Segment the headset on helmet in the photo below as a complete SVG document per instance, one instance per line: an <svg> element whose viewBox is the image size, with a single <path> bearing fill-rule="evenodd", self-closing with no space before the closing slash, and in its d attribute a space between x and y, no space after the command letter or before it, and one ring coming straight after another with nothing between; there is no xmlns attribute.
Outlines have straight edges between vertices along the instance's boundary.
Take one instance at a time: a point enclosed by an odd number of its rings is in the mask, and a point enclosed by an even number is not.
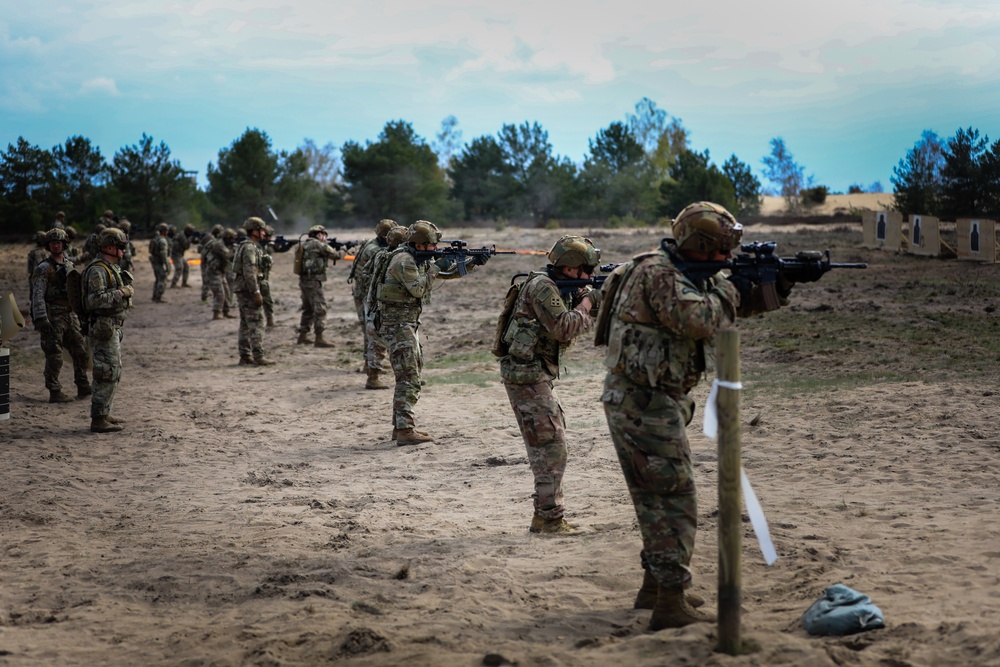
<svg viewBox="0 0 1000 667"><path fill-rule="evenodd" d="M711 254L716 251L726 253L738 246L742 237L743 226L722 206L709 202L696 202L685 207L672 222L672 229L675 242L679 249Z"/></svg>
<svg viewBox="0 0 1000 667"><path fill-rule="evenodd" d="M552 247L548 254L548 259L552 265L564 267L595 267L600 263L601 251L595 247L590 239L584 237L570 235L561 237Z"/></svg>
<svg viewBox="0 0 1000 667"><path fill-rule="evenodd" d="M434 223L424 220L418 220L409 227L408 242L412 244L416 243L427 244L435 244L439 242L441 238L441 232Z"/></svg>

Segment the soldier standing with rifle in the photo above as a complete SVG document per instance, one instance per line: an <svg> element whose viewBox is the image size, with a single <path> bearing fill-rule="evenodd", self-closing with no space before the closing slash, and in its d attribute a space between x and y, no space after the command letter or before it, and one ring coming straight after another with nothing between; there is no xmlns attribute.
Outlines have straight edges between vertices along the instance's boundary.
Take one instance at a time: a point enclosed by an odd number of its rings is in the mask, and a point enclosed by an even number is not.
<svg viewBox="0 0 1000 667"><path fill-rule="evenodd" d="M189 265L185 257L185 253L191 246L190 236L195 230L194 225L188 224L180 234L174 227L171 241L170 256L174 269L173 275L171 281L171 288L177 288L179 280L182 287L191 287L188 283L189 277Z"/></svg>
<svg viewBox="0 0 1000 667"><path fill-rule="evenodd" d="M158 303L167 303L162 299L166 288L166 282L170 267L170 242L168 238L169 226L162 222L156 225L155 230L156 234L149 243L149 258L154 276L154 285L152 301Z"/></svg>
<svg viewBox="0 0 1000 667"><path fill-rule="evenodd" d="M682 271L686 263L726 261L740 242L743 228L725 208L707 201L686 206L672 223L675 247L663 244L658 249L635 256L632 261L617 268L604 284L604 300L598 316L595 342L608 345L605 364L608 369L602 396L611 437L633 502L642 538L641 561L645 576L633 606L653 610L648 630L652 631L714 621L714 617L698 611L684 591L692 581L690 566L697 526L697 496L686 427L691 422L695 405L689 394L712 363L715 332L731 324L737 316L753 314L748 304L762 303L760 286L734 275L728 279L724 274L690 277ZM792 284L779 279L778 296L787 298Z"/></svg>
<svg viewBox="0 0 1000 667"><path fill-rule="evenodd" d="M590 311L595 311L601 294L588 286L563 297L556 283L558 279L589 280L600 262L600 252L589 239L578 236L564 236L553 245L548 255L550 263L545 271L533 272L517 289L509 315L498 332L505 344L507 354L500 359L501 377L523 438L534 479L534 512L529 531L536 534L573 535L581 532L565 520L562 482L568 458L565 436L565 418L561 406L553 393L553 381L559 377L560 353L568 348L573 339L589 330L593 323Z"/></svg>
<svg viewBox="0 0 1000 667"><path fill-rule="evenodd" d="M240 318L238 337L239 365L274 365L274 361L265 358L263 349L264 329L263 298L260 286L262 276L261 259L263 252L260 243L265 232L265 224L260 217L250 217L242 225L247 234L237 248L233 258L232 269L234 276L234 290L239 304Z"/></svg>
<svg viewBox="0 0 1000 667"><path fill-rule="evenodd" d="M313 225L308 231L308 238L303 241L301 247L297 252L301 252L299 283L302 300L302 310L297 344L312 344L321 348L329 348L335 345L331 342L325 340L324 335L327 306L323 285L326 279L326 271L330 259L335 263L347 254L345 249L337 250L327 244L327 229L321 225ZM308 335L311 329L315 331L315 340L309 340Z"/></svg>
<svg viewBox="0 0 1000 667"><path fill-rule="evenodd" d="M122 326L132 303L134 293L131 274L121 270L118 264L127 249L128 240L123 231L110 226L102 231L96 240L99 254L88 266L82 277L83 304L88 320L88 336L93 358L93 390L91 406L91 431L99 433L115 432L123 429L124 421L110 415L122 368L121 356Z"/></svg>
<svg viewBox="0 0 1000 667"><path fill-rule="evenodd" d="M376 236L363 244L356 254L348 281L352 286L352 295L354 299L356 310L363 332L365 356L366 389L384 389L389 387L380 379L386 362L386 348L384 343L375 332L366 326L365 301L371 281L375 257L378 252L388 247L387 237L390 231L400 226L392 219L382 219L375 227Z"/></svg>

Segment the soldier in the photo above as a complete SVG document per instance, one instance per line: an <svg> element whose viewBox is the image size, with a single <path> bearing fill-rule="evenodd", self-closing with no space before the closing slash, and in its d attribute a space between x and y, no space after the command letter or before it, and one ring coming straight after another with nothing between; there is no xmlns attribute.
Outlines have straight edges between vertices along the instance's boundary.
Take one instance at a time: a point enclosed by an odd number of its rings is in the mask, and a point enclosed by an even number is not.
<svg viewBox="0 0 1000 667"><path fill-rule="evenodd" d="M364 243L355 255L348 281L352 286L352 294L363 333L365 355L366 389L383 389L389 387L379 378L385 369L386 351L384 342L366 326L365 307L365 299L370 284L375 255L388 246L387 238L389 231L399 227L397 223L390 219L382 219L375 227L376 237Z"/></svg>
<svg viewBox="0 0 1000 667"><path fill-rule="evenodd" d="M240 313L240 320L238 340L239 365L271 365L275 362L265 358L263 348L264 329L263 296L260 289L262 249L260 245L266 225L260 217L249 217L242 226L248 234L237 248L232 263L235 280L235 287Z"/></svg>
<svg viewBox="0 0 1000 667"><path fill-rule="evenodd" d="M275 326L274 315L274 302L270 288L270 276L273 265L273 261L274 245L272 241L274 234L274 230L271 226L267 225L264 230L261 245L263 252L261 259L261 265L262 277L260 282L263 299L263 306L266 322L266 328L272 328Z"/></svg>
<svg viewBox="0 0 1000 667"><path fill-rule="evenodd" d="M218 238L222 235L223 229L222 225L216 224L212 228L209 234L204 234L200 237L197 247L201 261L200 266L200 271L202 284L201 291L201 301L206 302L210 291L207 275L208 260L207 255L207 249L211 241Z"/></svg>
<svg viewBox="0 0 1000 667"><path fill-rule="evenodd" d="M189 275L189 265L184 255L191 245L190 237L195 230L193 225L189 224L184 227L183 232L178 234L175 228L171 246L170 253L171 261L174 267L174 271L171 282L171 288L176 288L180 280L182 287L191 287L188 283Z"/></svg>
<svg viewBox="0 0 1000 667"><path fill-rule="evenodd" d="M308 238L301 243L301 270L299 281L302 300L302 313L298 330L297 344L313 344L317 347L324 348L334 347L333 343L324 339L325 320L327 312L327 303L324 295L323 284L326 279L326 271L330 259L335 263L346 255L346 250L336 250L327 244L327 230L321 225L313 225L308 231ZM309 330L315 330L315 341L308 339Z"/></svg>
<svg viewBox="0 0 1000 667"><path fill-rule="evenodd" d="M74 226L68 224L65 229L67 240L64 254L68 259L73 260L74 264L78 264L82 253L81 249L73 245L73 243L78 236L78 234Z"/></svg>
<svg viewBox="0 0 1000 667"><path fill-rule="evenodd" d="M454 263L422 261L418 264L415 253L436 250L441 237L439 229L430 221L418 220L408 228L408 241L386 255L373 274L368 297L368 314L377 332L385 341L395 377L395 387L393 399L393 438L400 446L432 441L434 437L415 428L414 407L419 398L422 352L417 332L423 303L429 301L432 285L437 279L451 279L461 277ZM471 268L486 261L489 255L479 255L466 264Z"/></svg>
<svg viewBox="0 0 1000 667"><path fill-rule="evenodd" d="M206 261L206 281L213 296L213 319L236 318L231 312L230 303L232 299L226 275L227 269L231 264L233 255L232 246L236 239L235 231L231 229L221 230L220 236L209 240L204 249Z"/></svg>
<svg viewBox="0 0 1000 667"><path fill-rule="evenodd" d="M65 218L65 213L62 211L58 211L55 216L55 220L53 224L53 228L58 229L66 229Z"/></svg>
<svg viewBox="0 0 1000 667"><path fill-rule="evenodd" d="M128 240L122 230L111 227L103 230L97 240L99 256L89 264L82 277L83 302L88 318L88 336L93 358L93 392L91 406L91 431L99 433L115 432L123 429L124 420L110 416L115 393L121 374L121 343L123 335L121 328L131 306L131 298L134 294L131 274L121 270L118 264L127 249Z"/></svg>
<svg viewBox="0 0 1000 667"><path fill-rule="evenodd" d="M555 279L586 280L591 279L600 259L600 252L589 239L578 236L564 236L553 245L548 255L550 263L544 271L532 272L520 286L503 335L508 344L508 354L500 359L501 377L527 449L528 459L534 478L534 512L529 531L538 534L571 535L581 532L565 520L562 483L567 461L564 412L553 392L553 381L559 377L560 354L572 344L573 339L590 329L593 323L590 313L599 302L599 293L588 287L563 296Z"/></svg>
<svg viewBox="0 0 1000 667"><path fill-rule="evenodd" d="M47 247L47 234L43 231L37 231L34 236L36 247L29 251L27 257L27 261L29 292L29 304L33 301L34 297L33 275L36 267L43 261L49 257L49 251Z"/></svg>
<svg viewBox="0 0 1000 667"><path fill-rule="evenodd" d="M619 268L605 284L605 300L598 319L597 341L607 341L607 373L602 396L610 432L637 516L643 543L641 560L645 575L634 607L653 609L649 631L715 620L695 609L683 591L691 582L690 562L696 535L697 505L694 475L686 429L693 416L694 402L688 395L705 372L713 352L713 338L719 329L731 324L738 315L753 314L749 305L759 301L760 288L744 283L736 276L728 280L721 272L704 280L690 278L681 271L685 261L725 261L740 242L742 227L725 208L705 201L684 207L672 224L674 247L664 243L658 249L635 256L631 262ZM779 294L786 298L792 286L787 281L779 286Z"/></svg>
<svg viewBox="0 0 1000 667"><path fill-rule="evenodd" d="M149 258L154 274L154 286L152 300L157 303L168 303L162 298L166 288L166 282L170 267L169 261L170 243L168 238L169 226L161 221L155 228L156 233L151 240L149 246Z"/></svg>
<svg viewBox="0 0 1000 667"><path fill-rule="evenodd" d="M119 263L119 267L124 271L132 272L134 265L134 258L136 255L136 249L130 238L130 233L132 225L128 219L122 216L114 226L123 231L129 240L124 254Z"/></svg>
<svg viewBox="0 0 1000 667"><path fill-rule="evenodd" d="M234 290L235 274L232 268L232 263L228 262L225 267L224 276L227 287L227 310L231 312L237 311L236 295ZM228 250L231 258L234 256L238 245L246 236L246 231L241 228L238 229L226 228L223 233L223 242Z"/></svg>
<svg viewBox="0 0 1000 667"><path fill-rule="evenodd" d="M45 355L44 377L50 403L70 402L74 398L62 392L59 376L63 362L62 353L64 348L68 351L73 361L74 379L77 389L77 398L82 399L92 394L87 374L89 356L77 315L71 310L66 282L67 272L73 271L73 262L64 255L68 239L65 229L52 228L46 235L50 256L36 267L32 278L33 298L30 305L32 320L36 329L41 333L41 347Z"/></svg>

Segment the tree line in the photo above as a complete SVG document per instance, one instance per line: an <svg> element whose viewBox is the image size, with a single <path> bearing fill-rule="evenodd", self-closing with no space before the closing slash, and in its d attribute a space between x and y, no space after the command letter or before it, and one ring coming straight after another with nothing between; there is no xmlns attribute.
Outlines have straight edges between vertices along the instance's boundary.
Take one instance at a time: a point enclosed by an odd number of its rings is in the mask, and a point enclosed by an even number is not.
<svg viewBox="0 0 1000 667"><path fill-rule="evenodd" d="M964 129L959 127L954 136L944 141L933 131L925 129L921 137L893 169L895 208L905 214L924 214L952 220L962 217L986 216L1000 219L1000 140L990 144L987 136L980 137L979 131L971 127Z"/></svg>
<svg viewBox="0 0 1000 667"><path fill-rule="evenodd" d="M166 143L143 134L138 143L118 149L109 163L89 139L76 135L47 151L21 137L0 154L0 218L5 233L46 229L57 211L65 211L68 221L87 231L106 208L129 218L137 232L163 222L201 227L217 223L232 225L252 214L273 221L279 229L316 223L340 226L366 225L386 216L406 223L418 218L446 221L526 222L537 225L557 225L562 221L601 221L608 226L642 226L668 219L692 200L713 200L740 216L759 214L764 188L749 166L733 154L719 167L707 151L693 150L683 124L645 97L627 115L595 133L582 164L555 154L545 129L535 121L503 125L496 134L477 137L464 144L455 117L446 117L432 142L423 138L404 120L388 121L376 140L321 146L309 139L293 151L275 151L266 132L253 127L218 152L217 160L207 166L205 189L198 188L194 175L173 158ZM784 195L791 209L824 199L827 188L813 185L780 138L774 138L771 155L763 159L763 173L773 186L765 192Z"/></svg>

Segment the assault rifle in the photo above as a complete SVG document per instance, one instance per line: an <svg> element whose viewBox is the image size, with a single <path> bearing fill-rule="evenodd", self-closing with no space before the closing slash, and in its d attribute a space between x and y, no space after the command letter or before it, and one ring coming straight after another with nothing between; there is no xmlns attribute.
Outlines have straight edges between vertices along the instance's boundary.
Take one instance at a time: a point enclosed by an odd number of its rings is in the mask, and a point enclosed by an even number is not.
<svg viewBox="0 0 1000 667"><path fill-rule="evenodd" d="M565 297L576 292L581 288L590 286L597 290L600 290L608 275L594 275L588 279L575 279L553 278L561 296ZM600 265L599 270L602 274L608 274L615 270L620 264L618 263L609 263ZM518 278L531 276L529 273L518 273L513 276L511 280L512 286Z"/></svg>
<svg viewBox="0 0 1000 667"><path fill-rule="evenodd" d="M729 269L732 275L740 277L754 284L762 286L765 303L769 309L778 307L777 293L776 289L779 279L792 283L816 282L832 269L866 269L867 263L831 263L829 250L813 250L801 251L790 257L779 257L774 254L777 246L777 242L755 242L741 245L741 253L727 261L713 262L676 261L677 268L689 278L696 280L703 280L724 269ZM665 238L660 245L676 259L678 255Z"/></svg>
<svg viewBox="0 0 1000 667"><path fill-rule="evenodd" d="M448 244L446 247L431 251L414 251L415 259L418 264L443 258L455 261L459 275L463 276L467 275L466 257L472 257L474 261L479 257L488 257L500 254L516 254L515 251L498 251L494 245L477 248L468 248L468 242L461 240L441 241Z"/></svg>
<svg viewBox="0 0 1000 667"><path fill-rule="evenodd" d="M296 239L289 239L282 235L276 235L272 241L276 252L286 252L291 249L297 244L302 242L302 236ZM336 250L354 247L360 245L363 241L339 241L335 238L328 238L325 243Z"/></svg>

